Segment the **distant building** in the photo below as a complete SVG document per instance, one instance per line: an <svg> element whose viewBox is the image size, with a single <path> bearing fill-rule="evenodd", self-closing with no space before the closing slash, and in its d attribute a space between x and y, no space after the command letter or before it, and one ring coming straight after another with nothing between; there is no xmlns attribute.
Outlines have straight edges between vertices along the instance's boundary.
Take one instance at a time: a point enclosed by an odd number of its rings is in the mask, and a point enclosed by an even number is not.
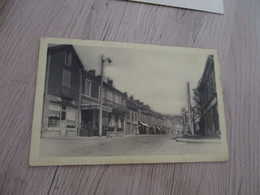
<svg viewBox="0 0 260 195"><path fill-rule="evenodd" d="M214 61L213 55L209 55L207 59L207 60L203 74L200 85L199 90L201 92L202 104L202 116L204 123L204 130L206 135L215 136L219 136L220 134L219 124L218 107L217 95L215 78Z"/></svg>
<svg viewBox="0 0 260 195"><path fill-rule="evenodd" d="M104 94L104 98L103 102L104 106L111 108L112 108L112 112L108 114L107 118L108 122L107 131L112 131L117 132L121 134L125 134L126 126L126 120L125 122L126 115L128 111L126 106L127 94L120 91L116 89L113 85L113 81L109 79L108 78L107 82L104 82Z"/></svg>
<svg viewBox="0 0 260 195"><path fill-rule="evenodd" d="M164 119L162 115L152 110L150 106L146 105L142 102L139 100L132 100L134 101L136 106L138 109L137 113L138 129L138 133L141 134L164 134L163 129L164 131Z"/></svg>
<svg viewBox="0 0 260 195"><path fill-rule="evenodd" d="M74 49L71 45L63 45L50 47L49 46L47 54L46 75L43 112L42 127L42 133L41 131L43 137L58 136L76 136L78 133L79 123L78 116L79 114L78 109L80 105L79 99L80 85L80 71L84 68L77 54Z"/></svg>
<svg viewBox="0 0 260 195"><path fill-rule="evenodd" d="M126 104L128 111L126 117L126 134L130 134L134 135L135 134L139 134L138 127L138 106L134 100L132 95L127 99Z"/></svg>
<svg viewBox="0 0 260 195"><path fill-rule="evenodd" d="M166 134L175 134L173 135L180 134L183 130L183 117L178 115L163 115L164 119L164 127Z"/></svg>

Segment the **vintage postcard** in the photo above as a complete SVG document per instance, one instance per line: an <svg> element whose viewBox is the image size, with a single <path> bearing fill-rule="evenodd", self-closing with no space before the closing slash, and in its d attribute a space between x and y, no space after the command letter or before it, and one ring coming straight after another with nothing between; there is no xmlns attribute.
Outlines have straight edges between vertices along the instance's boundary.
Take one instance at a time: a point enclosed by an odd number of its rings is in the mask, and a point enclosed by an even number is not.
<svg viewBox="0 0 260 195"><path fill-rule="evenodd" d="M177 7L181 8L185 8L194 10L198 10L203 11L216 13L220 14L224 14L224 11L223 0L182 0L129 0L132 1L143 2L147 3L163 5Z"/></svg>
<svg viewBox="0 0 260 195"><path fill-rule="evenodd" d="M112 164L160 163L183 162L197 162L228 161L228 153L225 120L220 71L217 51L213 50L198 49L124 43L80 40L49 38L41 38L32 132L30 159L30 165L34 166L57 165Z"/></svg>

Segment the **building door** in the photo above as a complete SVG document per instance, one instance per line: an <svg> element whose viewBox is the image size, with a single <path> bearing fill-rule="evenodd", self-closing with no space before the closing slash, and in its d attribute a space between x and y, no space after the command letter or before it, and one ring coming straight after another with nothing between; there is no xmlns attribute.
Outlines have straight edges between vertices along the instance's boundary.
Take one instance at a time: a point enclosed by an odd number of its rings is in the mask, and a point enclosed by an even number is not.
<svg viewBox="0 0 260 195"><path fill-rule="evenodd" d="M61 128L60 126L61 131L61 135L66 135L66 106L64 105L62 105L61 121Z"/></svg>
<svg viewBox="0 0 260 195"><path fill-rule="evenodd" d="M93 123L93 116L92 112L94 111L91 110L82 110L81 113L81 120L82 122L80 132L80 136L91 136L91 131L93 128L92 129Z"/></svg>

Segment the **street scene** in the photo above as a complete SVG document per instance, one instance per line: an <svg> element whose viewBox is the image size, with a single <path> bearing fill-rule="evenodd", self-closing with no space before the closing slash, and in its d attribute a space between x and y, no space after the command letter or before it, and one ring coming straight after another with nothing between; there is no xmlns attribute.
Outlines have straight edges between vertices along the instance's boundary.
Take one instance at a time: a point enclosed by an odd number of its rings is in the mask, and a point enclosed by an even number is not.
<svg viewBox="0 0 260 195"><path fill-rule="evenodd" d="M168 53L155 56L159 54L143 51L129 51L125 49L87 47L70 45L49 45L47 54L46 73L42 119L40 150L40 156L102 156L125 155L159 155L182 154L184 150L186 154L215 153L220 143L221 133L219 125L218 107L214 65L214 56L209 54L196 59L198 66L191 66L190 62L194 63L194 59L190 61L191 56L177 56L169 57ZM182 69L168 63L174 60L183 64ZM192 72L183 73L184 66ZM166 68L162 68L157 64L164 64ZM142 63L143 68L139 69ZM129 62L126 67L125 62Z"/></svg>

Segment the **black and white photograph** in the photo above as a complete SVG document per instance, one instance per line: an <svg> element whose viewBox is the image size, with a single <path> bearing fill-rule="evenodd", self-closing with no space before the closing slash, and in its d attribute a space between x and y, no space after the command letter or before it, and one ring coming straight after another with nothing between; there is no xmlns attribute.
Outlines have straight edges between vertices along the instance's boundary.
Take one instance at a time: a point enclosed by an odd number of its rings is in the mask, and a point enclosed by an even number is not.
<svg viewBox="0 0 260 195"><path fill-rule="evenodd" d="M121 164L144 163L195 162L226 161L228 157L226 138L226 132L220 73L217 52L213 50L185 48L110 42L74 40L68 39L42 38L41 43L35 103L30 162L31 165L65 165L88 164Z"/></svg>

